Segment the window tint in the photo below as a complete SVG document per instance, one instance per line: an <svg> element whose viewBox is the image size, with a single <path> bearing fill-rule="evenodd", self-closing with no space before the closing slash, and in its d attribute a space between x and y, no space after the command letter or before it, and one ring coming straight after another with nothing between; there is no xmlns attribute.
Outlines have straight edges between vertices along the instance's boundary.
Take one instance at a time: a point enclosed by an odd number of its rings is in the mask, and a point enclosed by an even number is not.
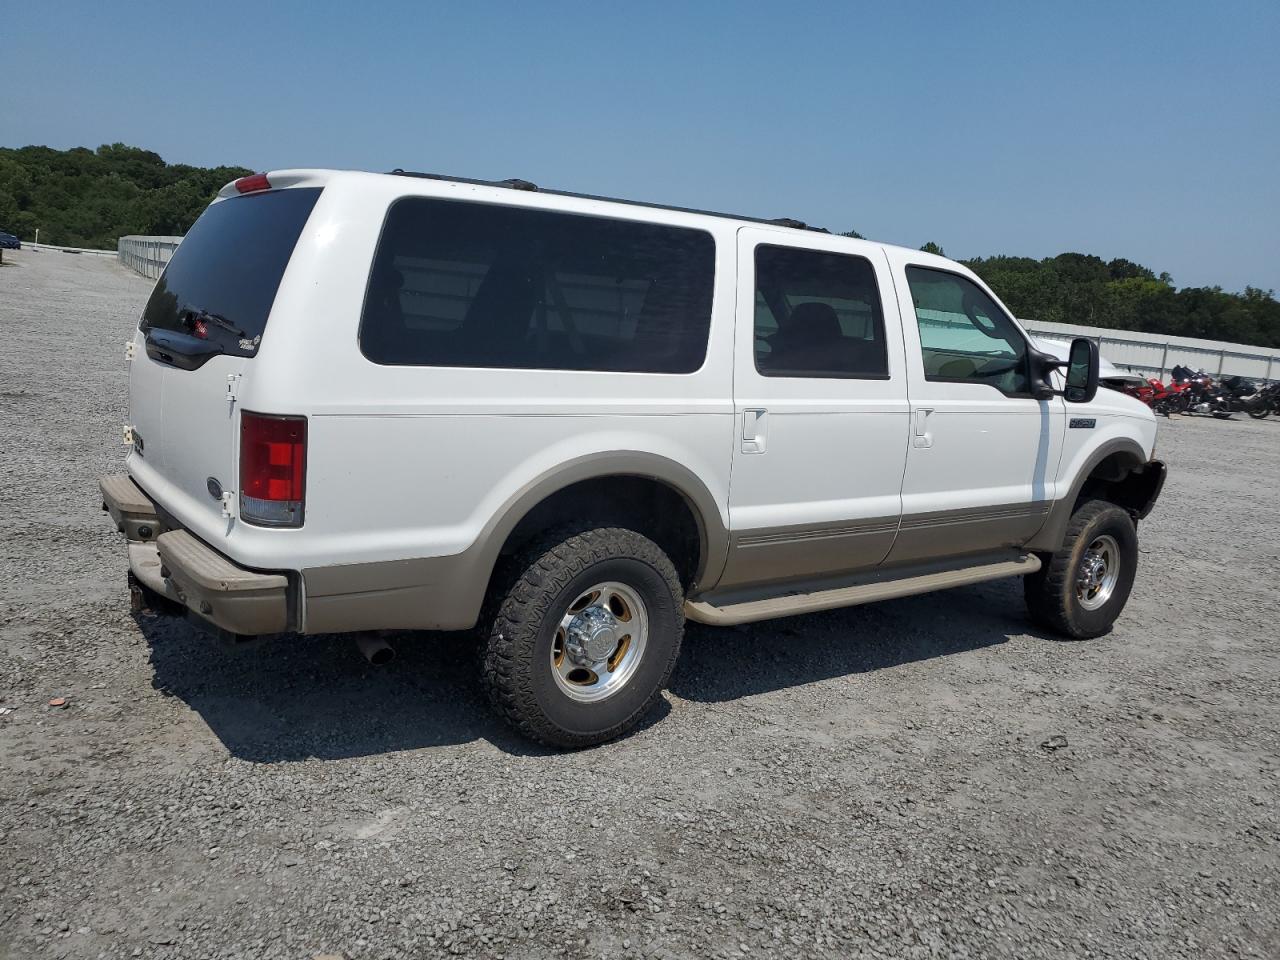
<svg viewBox="0 0 1280 960"><path fill-rule="evenodd" d="M370 360L384 364L507 368L688 373L701 367L707 349L714 270L714 240L704 231L552 212L422 198L405 198L392 205L375 257L360 333L361 349Z"/></svg>
<svg viewBox="0 0 1280 960"><path fill-rule="evenodd" d="M252 357L260 343L281 278L303 228L321 192L319 188L292 188L226 199L213 203L197 220L174 253L144 309L141 324L143 331L156 328L193 334L220 344L227 354Z"/></svg>
<svg viewBox="0 0 1280 960"><path fill-rule="evenodd" d="M766 377L888 378L888 370L881 303L872 265L863 257L761 244L756 248L755 355L757 370Z"/></svg>
<svg viewBox="0 0 1280 960"><path fill-rule="evenodd" d="M1020 394L1029 392L1027 341L1006 314L976 284L964 277L943 271L911 266L906 271L919 329L926 379L945 382L966 381L988 384L1008 394Z"/></svg>

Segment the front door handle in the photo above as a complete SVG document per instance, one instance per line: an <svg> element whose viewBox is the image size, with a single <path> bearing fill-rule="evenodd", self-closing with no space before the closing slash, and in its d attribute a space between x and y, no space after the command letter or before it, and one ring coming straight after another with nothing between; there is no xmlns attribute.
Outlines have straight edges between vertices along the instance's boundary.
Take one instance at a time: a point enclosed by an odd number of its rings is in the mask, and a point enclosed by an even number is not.
<svg viewBox="0 0 1280 960"><path fill-rule="evenodd" d="M741 441L741 452L745 454L761 454L765 452L767 433L767 410L762 408L744 409L743 414Z"/></svg>
<svg viewBox="0 0 1280 960"><path fill-rule="evenodd" d="M934 412L932 408L917 408L914 412L914 429L913 446L920 448L932 447L933 438L930 427L930 416Z"/></svg>

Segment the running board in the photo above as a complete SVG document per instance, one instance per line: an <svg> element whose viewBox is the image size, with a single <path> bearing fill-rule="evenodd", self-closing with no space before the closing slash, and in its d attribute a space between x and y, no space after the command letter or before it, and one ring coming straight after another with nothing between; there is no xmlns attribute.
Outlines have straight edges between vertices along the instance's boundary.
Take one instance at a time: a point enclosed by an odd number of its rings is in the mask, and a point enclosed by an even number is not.
<svg viewBox="0 0 1280 960"><path fill-rule="evenodd" d="M683 609L687 618L700 623L717 626L730 626L857 605L929 592L1007 577L1031 574L1042 568L1039 556L1029 554L1018 559L984 564L966 568L935 572L893 580L885 580L804 593L795 593L734 603L718 606L705 600L687 600Z"/></svg>

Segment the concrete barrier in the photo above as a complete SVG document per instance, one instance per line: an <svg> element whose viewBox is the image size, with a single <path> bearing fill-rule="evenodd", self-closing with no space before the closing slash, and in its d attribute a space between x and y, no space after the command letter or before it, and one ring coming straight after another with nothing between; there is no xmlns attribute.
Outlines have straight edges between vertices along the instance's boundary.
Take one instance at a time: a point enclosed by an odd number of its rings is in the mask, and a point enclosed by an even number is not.
<svg viewBox="0 0 1280 960"><path fill-rule="evenodd" d="M159 277L182 240L180 236L135 236L124 236L118 240L117 255L120 263L146 277L154 279Z"/></svg>
<svg viewBox="0 0 1280 960"><path fill-rule="evenodd" d="M105 256L117 256L115 251L90 248L82 248L42 243L26 243L23 249L35 252L61 252L71 254L81 254Z"/></svg>

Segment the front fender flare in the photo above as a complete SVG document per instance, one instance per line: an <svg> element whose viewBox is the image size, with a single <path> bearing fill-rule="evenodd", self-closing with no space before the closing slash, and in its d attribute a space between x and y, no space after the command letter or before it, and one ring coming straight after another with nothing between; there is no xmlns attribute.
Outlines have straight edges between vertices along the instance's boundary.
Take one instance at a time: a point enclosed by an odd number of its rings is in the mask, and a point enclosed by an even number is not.
<svg viewBox="0 0 1280 960"><path fill-rule="evenodd" d="M1025 549L1037 552L1053 553L1061 548L1069 521L1085 483L1096 468L1107 459L1118 454L1131 471L1145 468L1148 463L1159 463L1159 485L1153 490L1150 502L1145 505L1145 511L1134 519L1141 519L1149 512L1163 483L1164 465L1158 461L1148 461L1146 453L1136 440L1125 436L1105 441L1092 451L1075 477L1067 496L1054 502L1041 528L1033 538L1025 545Z"/></svg>

